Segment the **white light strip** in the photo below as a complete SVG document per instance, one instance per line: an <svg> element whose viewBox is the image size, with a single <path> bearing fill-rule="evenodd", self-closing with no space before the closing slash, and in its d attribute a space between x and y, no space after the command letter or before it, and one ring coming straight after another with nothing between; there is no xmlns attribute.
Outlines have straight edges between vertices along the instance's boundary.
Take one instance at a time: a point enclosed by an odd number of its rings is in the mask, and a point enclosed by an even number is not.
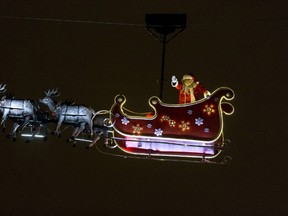
<svg viewBox="0 0 288 216"><path fill-rule="evenodd" d="M40 138L44 138L44 136L42 135L34 135L34 136L31 134L21 134L21 136L26 137L31 137Z"/></svg>
<svg viewBox="0 0 288 216"><path fill-rule="evenodd" d="M190 146L184 145L174 145L172 144L168 145L164 143L159 143L151 141L151 142L131 141L126 141L126 147L130 147L134 148L150 150L156 151L173 152L180 152L199 153L203 153L212 155L215 153L213 147L214 146L201 145L201 143L197 143L197 146L189 145Z"/></svg>
<svg viewBox="0 0 288 216"><path fill-rule="evenodd" d="M79 138L75 138L76 141L88 142L91 143L93 141L91 140Z"/></svg>

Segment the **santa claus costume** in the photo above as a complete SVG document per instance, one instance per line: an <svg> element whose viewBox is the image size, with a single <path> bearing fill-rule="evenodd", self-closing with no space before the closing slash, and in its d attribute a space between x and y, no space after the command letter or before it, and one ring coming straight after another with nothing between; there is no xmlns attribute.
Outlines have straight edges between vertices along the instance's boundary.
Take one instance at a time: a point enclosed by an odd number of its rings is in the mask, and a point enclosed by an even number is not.
<svg viewBox="0 0 288 216"><path fill-rule="evenodd" d="M195 101L200 99L202 95L205 97L209 97L210 93L210 92L205 89L207 88L205 88L199 84L194 75L190 74L185 74L182 79L182 82L178 82L177 78L174 76L172 76L172 80L171 83L172 87L174 87L179 90L179 103L182 104L195 102Z"/></svg>

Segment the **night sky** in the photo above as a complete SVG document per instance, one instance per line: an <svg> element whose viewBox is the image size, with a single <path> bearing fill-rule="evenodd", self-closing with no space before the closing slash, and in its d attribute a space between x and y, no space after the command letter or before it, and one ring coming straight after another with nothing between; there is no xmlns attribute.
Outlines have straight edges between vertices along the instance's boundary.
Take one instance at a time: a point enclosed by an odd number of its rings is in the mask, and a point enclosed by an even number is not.
<svg viewBox="0 0 288 216"><path fill-rule="evenodd" d="M7 90L18 98L28 98L36 100L44 97L44 91L58 87L61 94L57 100L73 99L78 103L90 105L94 110L110 109L117 94L124 94L127 99L127 108L140 112L149 111L148 100L151 96L159 96L162 44L145 29L145 13L187 13L187 28L167 44L163 98L164 103L178 103L178 93L170 84L171 75L176 75L180 79L184 73L194 73L203 86L212 92L223 85L235 90L236 97L232 102L236 110L232 116L224 116L224 136L232 141L230 151L233 161L228 166L177 162L129 159L105 155L94 149L86 150L86 144L80 143L74 148L66 140L72 131L66 129L60 139L51 135L46 142L34 140L28 143L20 138L15 142L5 137L8 132L0 133L0 215L156 215L187 215L208 216L212 215L283 216L288 213L287 158L287 89L288 9L286 1L253 0L249 1L219 1L199 0L193 1L153 0L125 1L97 0L44 0L10 1L0 0L0 83L7 84Z"/></svg>

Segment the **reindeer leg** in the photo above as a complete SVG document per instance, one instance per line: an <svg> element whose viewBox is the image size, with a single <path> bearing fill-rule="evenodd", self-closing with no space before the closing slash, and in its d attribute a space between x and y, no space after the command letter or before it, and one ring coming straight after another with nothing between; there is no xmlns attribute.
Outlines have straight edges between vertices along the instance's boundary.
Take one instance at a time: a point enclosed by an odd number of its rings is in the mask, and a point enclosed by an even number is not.
<svg viewBox="0 0 288 216"><path fill-rule="evenodd" d="M48 134L47 136L48 132L48 128L46 123L42 125L44 132L44 139L43 139L45 142L48 138Z"/></svg>
<svg viewBox="0 0 288 216"><path fill-rule="evenodd" d="M91 144L90 144L85 148L89 149L96 145L97 141L100 139L100 135L96 134L96 135L93 140Z"/></svg>
<svg viewBox="0 0 288 216"><path fill-rule="evenodd" d="M75 127L75 128L71 136L67 141L68 142L75 141L75 136L77 133L79 129L79 127Z"/></svg>
<svg viewBox="0 0 288 216"><path fill-rule="evenodd" d="M20 126L20 123L19 125L16 121L13 126L13 132L12 130L11 134L13 138L13 142L17 141L16 140L16 136L17 130Z"/></svg>
<svg viewBox="0 0 288 216"><path fill-rule="evenodd" d="M6 137L9 138L12 136L14 140L14 137L16 140L16 133L17 129L20 125L16 122L14 122L11 130L10 133L7 134Z"/></svg>
<svg viewBox="0 0 288 216"><path fill-rule="evenodd" d="M55 132L58 136L60 138L61 137L61 133L60 128L62 124L63 120L62 118L60 119L59 119Z"/></svg>
<svg viewBox="0 0 288 216"><path fill-rule="evenodd" d="M79 128L78 129L74 135L73 133L73 138L74 140L77 136L78 138L78 136L85 128L85 123L81 123ZM76 145L76 143L74 143L73 146L74 148Z"/></svg>
<svg viewBox="0 0 288 216"><path fill-rule="evenodd" d="M78 130L74 135L74 138L78 137L81 132L85 129L85 123L81 123L81 124Z"/></svg>
<svg viewBox="0 0 288 216"><path fill-rule="evenodd" d="M39 126L35 126L35 135L37 135L41 134L41 126L39 123ZM32 132L34 130L32 127Z"/></svg>
<svg viewBox="0 0 288 216"><path fill-rule="evenodd" d="M90 125L90 135L92 138L93 134L93 122L91 120L89 127Z"/></svg>
<svg viewBox="0 0 288 216"><path fill-rule="evenodd" d="M24 121L20 128L19 129L19 130L23 130L28 124L30 119L30 116L26 116Z"/></svg>
<svg viewBox="0 0 288 216"><path fill-rule="evenodd" d="M32 125L33 130L36 130L37 118L35 114L35 112L32 117L33 121L33 127ZM40 130L40 129L39 128L39 130ZM39 131L38 132L39 134Z"/></svg>
<svg viewBox="0 0 288 216"><path fill-rule="evenodd" d="M58 135L59 138L61 133L60 131L61 123L60 124L58 123L56 128L54 132L55 133Z"/></svg>
<svg viewBox="0 0 288 216"><path fill-rule="evenodd" d="M3 113L2 120L1 119L1 124L3 128L2 131L5 132L6 128L5 120L6 121L8 117L8 114L9 110L7 109L5 109Z"/></svg>
<svg viewBox="0 0 288 216"><path fill-rule="evenodd" d="M108 136L109 138L108 133L108 128L106 128L102 130L102 134L103 132L105 142L104 143L106 147L109 143L109 139Z"/></svg>

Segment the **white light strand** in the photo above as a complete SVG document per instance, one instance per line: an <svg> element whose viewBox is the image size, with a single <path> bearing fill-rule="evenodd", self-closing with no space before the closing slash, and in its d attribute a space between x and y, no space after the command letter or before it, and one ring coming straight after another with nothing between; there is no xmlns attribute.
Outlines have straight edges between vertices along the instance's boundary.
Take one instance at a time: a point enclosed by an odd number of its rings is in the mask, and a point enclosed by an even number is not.
<svg viewBox="0 0 288 216"><path fill-rule="evenodd" d="M63 22L78 23L96 24L103 25L111 25L128 26L135 26L142 27L145 25L141 24L125 23L107 22L92 21L86 20L79 20L63 19L47 18L33 17L29 17L11 16L0 16L0 18L7 19L15 19L26 20L43 21Z"/></svg>
<svg viewBox="0 0 288 216"><path fill-rule="evenodd" d="M60 22L81 23L91 24L108 25L129 26L144 27L145 25L144 24L130 23L129 23L106 22L85 20L62 19L52 18L32 17L14 16L0 16L1 19L16 19L23 20L44 21ZM276 22L287 22L288 18L283 18L279 17L281 18L277 18L257 19L243 20L239 20L228 22L215 22L197 23L193 23L186 26L191 26L212 25L228 25L232 24L251 23L255 23Z"/></svg>

